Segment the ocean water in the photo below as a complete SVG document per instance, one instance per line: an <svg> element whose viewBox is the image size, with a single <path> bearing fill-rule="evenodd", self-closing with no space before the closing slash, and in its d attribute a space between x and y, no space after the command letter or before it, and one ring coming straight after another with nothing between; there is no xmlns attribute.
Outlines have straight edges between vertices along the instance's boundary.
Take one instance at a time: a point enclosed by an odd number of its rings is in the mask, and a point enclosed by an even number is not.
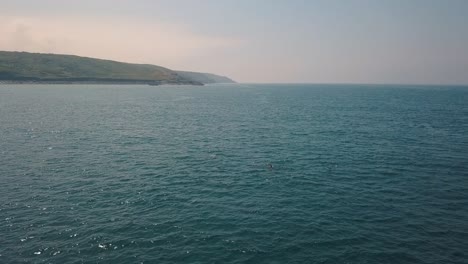
<svg viewBox="0 0 468 264"><path fill-rule="evenodd" d="M430 86L313 85L214 85L202 87L174 86L0 85L0 263L468 263L468 87Z"/></svg>

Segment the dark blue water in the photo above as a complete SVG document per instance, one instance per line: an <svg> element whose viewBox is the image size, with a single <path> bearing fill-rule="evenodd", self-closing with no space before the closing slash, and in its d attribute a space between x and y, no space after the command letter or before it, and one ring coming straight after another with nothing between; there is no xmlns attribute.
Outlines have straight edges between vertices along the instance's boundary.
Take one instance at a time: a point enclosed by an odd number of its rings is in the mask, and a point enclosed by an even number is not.
<svg viewBox="0 0 468 264"><path fill-rule="evenodd" d="M417 86L245 85L190 87L31 85L2 85L0 89L0 263L343 263L468 263L468 87Z"/></svg>

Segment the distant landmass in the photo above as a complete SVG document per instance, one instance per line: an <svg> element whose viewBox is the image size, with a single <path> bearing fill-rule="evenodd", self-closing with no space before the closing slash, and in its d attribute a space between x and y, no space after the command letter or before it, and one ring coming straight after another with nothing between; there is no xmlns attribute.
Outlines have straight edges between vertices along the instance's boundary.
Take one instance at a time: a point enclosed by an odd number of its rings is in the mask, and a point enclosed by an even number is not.
<svg viewBox="0 0 468 264"><path fill-rule="evenodd" d="M170 84L193 85L201 85L215 83L233 83L234 81L226 77L207 73L176 71L156 65L126 63L114 61L70 55L48 54L37 53L0 51L0 82L15 83L92 83L115 84L146 84L153 85Z"/></svg>
<svg viewBox="0 0 468 264"><path fill-rule="evenodd" d="M184 71L176 71L177 74L187 79L188 79L206 84L219 83L235 83L233 80L227 77L223 76L221 76L209 73L203 73Z"/></svg>

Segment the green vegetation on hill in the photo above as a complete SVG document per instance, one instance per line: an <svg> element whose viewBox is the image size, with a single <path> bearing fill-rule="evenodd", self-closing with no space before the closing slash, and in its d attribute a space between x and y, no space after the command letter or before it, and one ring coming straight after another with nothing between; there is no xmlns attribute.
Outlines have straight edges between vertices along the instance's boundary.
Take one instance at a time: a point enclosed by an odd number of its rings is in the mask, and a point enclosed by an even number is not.
<svg viewBox="0 0 468 264"><path fill-rule="evenodd" d="M181 75L176 72L166 68L158 66L145 64L135 64L119 62L108 60L89 58L70 55L45 54L21 52L12 52L0 51L0 81L25 82L72 82L123 83L169 84L184 84L201 85L205 82L198 81Z"/></svg>
<svg viewBox="0 0 468 264"><path fill-rule="evenodd" d="M177 73L178 74L184 78L199 82L206 84L217 83L235 83L233 80L227 77L208 73L189 72L187 71L176 71Z"/></svg>

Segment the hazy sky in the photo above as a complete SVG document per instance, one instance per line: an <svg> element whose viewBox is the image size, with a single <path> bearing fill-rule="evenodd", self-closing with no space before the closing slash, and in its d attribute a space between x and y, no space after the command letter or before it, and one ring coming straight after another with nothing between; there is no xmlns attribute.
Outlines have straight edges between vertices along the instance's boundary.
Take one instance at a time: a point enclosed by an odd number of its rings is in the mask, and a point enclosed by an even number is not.
<svg viewBox="0 0 468 264"><path fill-rule="evenodd" d="M131 62L156 64L173 69L211 72L228 76L240 82L388 83L435 83L468 84L468 0L246 0L84 0L76 1L54 0L0 0L0 50L10 50L72 54Z"/></svg>

